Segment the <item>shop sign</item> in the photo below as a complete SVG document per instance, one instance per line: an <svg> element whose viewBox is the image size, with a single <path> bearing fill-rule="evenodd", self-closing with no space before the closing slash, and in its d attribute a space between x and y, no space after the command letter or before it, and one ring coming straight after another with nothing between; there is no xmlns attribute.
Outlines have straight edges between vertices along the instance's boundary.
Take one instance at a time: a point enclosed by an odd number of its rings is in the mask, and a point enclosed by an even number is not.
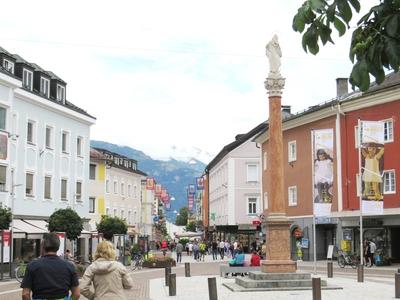
<svg viewBox="0 0 400 300"><path fill-rule="evenodd" d="M252 224L239 224L238 226L238 230L256 230L257 226Z"/></svg>
<svg viewBox="0 0 400 300"><path fill-rule="evenodd" d="M309 248L309 239L305 238L302 238L301 243L301 248L307 248L305 249Z"/></svg>
<svg viewBox="0 0 400 300"><path fill-rule="evenodd" d="M350 241L353 239L352 237L353 233L352 235L352 230L350 229L344 229L343 232L343 240Z"/></svg>
<svg viewBox="0 0 400 300"><path fill-rule="evenodd" d="M254 225L260 225L261 223L261 221L259 220L253 220L252 223Z"/></svg>

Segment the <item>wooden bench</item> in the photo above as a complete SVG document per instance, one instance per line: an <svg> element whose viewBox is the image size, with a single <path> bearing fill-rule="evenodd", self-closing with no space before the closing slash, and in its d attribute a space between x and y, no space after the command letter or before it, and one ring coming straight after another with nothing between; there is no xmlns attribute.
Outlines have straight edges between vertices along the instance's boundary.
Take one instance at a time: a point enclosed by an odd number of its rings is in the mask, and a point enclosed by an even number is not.
<svg viewBox="0 0 400 300"><path fill-rule="evenodd" d="M224 265L220 265L220 276L226 278L227 276L227 274L240 273L246 273L254 271L260 271L261 269L261 267L253 266L234 266Z"/></svg>

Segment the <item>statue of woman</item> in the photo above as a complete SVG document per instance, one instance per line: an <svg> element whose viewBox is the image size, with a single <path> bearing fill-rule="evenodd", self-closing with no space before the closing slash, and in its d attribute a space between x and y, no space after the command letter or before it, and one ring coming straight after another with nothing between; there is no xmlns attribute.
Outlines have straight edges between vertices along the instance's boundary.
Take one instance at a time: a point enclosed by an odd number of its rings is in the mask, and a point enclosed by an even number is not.
<svg viewBox="0 0 400 300"><path fill-rule="evenodd" d="M269 60L270 68L269 76L271 76L275 77L280 76L280 68L281 64L280 59L282 55L282 53L279 44L277 35L274 35L272 39L266 46L266 54Z"/></svg>

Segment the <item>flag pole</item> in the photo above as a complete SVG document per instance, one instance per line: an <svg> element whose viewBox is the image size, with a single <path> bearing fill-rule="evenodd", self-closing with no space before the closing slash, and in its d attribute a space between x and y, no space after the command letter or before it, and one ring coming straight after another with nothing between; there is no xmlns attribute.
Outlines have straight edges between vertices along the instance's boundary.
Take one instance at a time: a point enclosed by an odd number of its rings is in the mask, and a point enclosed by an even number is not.
<svg viewBox="0 0 400 300"><path fill-rule="evenodd" d="M361 161L361 155L362 135L362 130L361 126L362 122L358 118L358 133L357 131L358 137L358 151L359 171L359 199L360 221L359 219L360 225L360 265L363 264L363 224L362 219L363 221L362 208L362 196L363 192L362 185Z"/></svg>
<svg viewBox="0 0 400 300"><path fill-rule="evenodd" d="M313 212L313 256L314 274L317 274L317 268L316 247L316 226L315 209L314 192L315 186L314 188L315 182L315 172L314 161L315 141L315 132L313 128L311 131L312 147L311 151L312 161L311 159L312 165L312 191L311 196L312 194Z"/></svg>

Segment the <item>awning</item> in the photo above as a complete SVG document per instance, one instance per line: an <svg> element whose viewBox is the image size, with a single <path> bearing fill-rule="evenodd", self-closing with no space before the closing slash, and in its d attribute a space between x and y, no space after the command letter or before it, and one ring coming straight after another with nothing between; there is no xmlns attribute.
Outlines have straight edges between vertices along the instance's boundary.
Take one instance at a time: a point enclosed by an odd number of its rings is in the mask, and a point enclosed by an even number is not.
<svg viewBox="0 0 400 300"><path fill-rule="evenodd" d="M24 233L26 234L26 238L31 239L41 239L44 233L47 233L48 231L32 225L28 223L23 220L18 219L14 219L13 222L13 234L15 233L19 235L13 235L13 238L25 238L23 237L16 237L21 235L18 234L20 233Z"/></svg>
<svg viewBox="0 0 400 300"><path fill-rule="evenodd" d="M81 232L80 236L77 238L91 238L92 232L87 230L83 229Z"/></svg>
<svg viewBox="0 0 400 300"><path fill-rule="evenodd" d="M46 221L42 220L23 220L27 223L29 223L29 224L39 228L43 230L47 230L45 231L48 232L48 223Z"/></svg>

